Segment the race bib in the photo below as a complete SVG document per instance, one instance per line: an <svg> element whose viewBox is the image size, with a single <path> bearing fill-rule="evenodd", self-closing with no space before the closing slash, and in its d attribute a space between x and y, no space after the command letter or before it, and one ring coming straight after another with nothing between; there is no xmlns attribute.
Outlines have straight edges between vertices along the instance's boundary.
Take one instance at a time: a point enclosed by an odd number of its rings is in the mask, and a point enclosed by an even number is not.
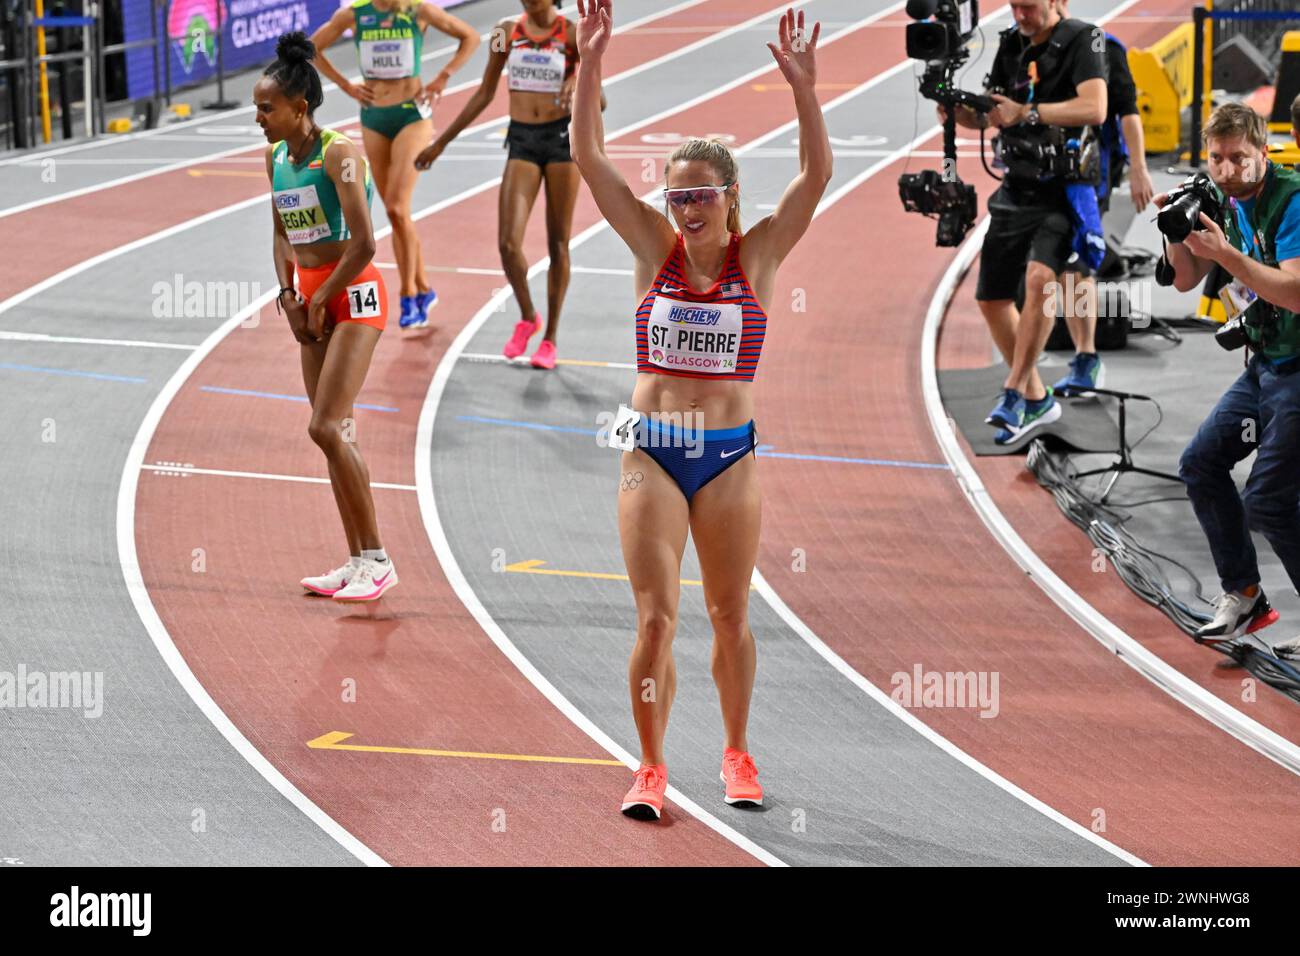
<svg viewBox="0 0 1300 956"><path fill-rule="evenodd" d="M640 419L640 413L621 403L610 433L609 447L629 452L634 450L636 446L635 426Z"/></svg>
<svg viewBox="0 0 1300 956"><path fill-rule="evenodd" d="M1242 315L1259 297L1238 279L1221 288L1218 294L1225 308L1227 320L1230 321Z"/></svg>
<svg viewBox="0 0 1300 956"><path fill-rule="evenodd" d="M346 288L350 317L354 319L375 318L379 317L381 313L379 297L378 281L372 280L348 286Z"/></svg>
<svg viewBox="0 0 1300 956"><path fill-rule="evenodd" d="M540 50L524 44L511 49L508 60L508 86L511 91L537 92L558 94L562 90L566 66L566 59L563 49L554 47Z"/></svg>
<svg viewBox="0 0 1300 956"><path fill-rule="evenodd" d="M415 62L414 39L409 36L397 39L367 40L360 40L360 60L363 73L366 77L380 79L398 79L416 75Z"/></svg>
<svg viewBox="0 0 1300 956"><path fill-rule="evenodd" d="M305 187L276 191L273 200L291 244L308 244L331 235L331 229L318 199L315 186L311 185Z"/></svg>
<svg viewBox="0 0 1300 956"><path fill-rule="evenodd" d="M419 100L414 101L419 116L423 119L428 119L432 117L433 113L433 107L431 102Z"/></svg>
<svg viewBox="0 0 1300 956"><path fill-rule="evenodd" d="M738 303L695 303L676 300L658 294L647 322L647 353L650 363L666 370L700 373L727 374L736 372L743 329L742 306Z"/></svg>

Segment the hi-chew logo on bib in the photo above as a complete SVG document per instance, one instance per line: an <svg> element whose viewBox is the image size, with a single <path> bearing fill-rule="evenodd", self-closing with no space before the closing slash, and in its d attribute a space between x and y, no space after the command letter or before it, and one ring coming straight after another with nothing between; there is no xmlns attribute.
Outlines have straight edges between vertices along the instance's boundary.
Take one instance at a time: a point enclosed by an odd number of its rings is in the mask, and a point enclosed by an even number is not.
<svg viewBox="0 0 1300 956"><path fill-rule="evenodd" d="M661 295L656 298L646 325L648 353L651 363L667 370L719 374L735 373L743 330L743 313L740 303L696 303L679 301Z"/></svg>
<svg viewBox="0 0 1300 956"><path fill-rule="evenodd" d="M509 79L509 90L550 93L559 93L563 86L566 62L563 49L552 47L537 49L530 46L518 46L511 50L508 61Z"/></svg>
<svg viewBox="0 0 1300 956"><path fill-rule="evenodd" d="M300 188L276 191L274 195L274 203L283 223L290 242L294 244L306 244L331 235L331 230L317 196L315 186L310 185Z"/></svg>
<svg viewBox="0 0 1300 956"><path fill-rule="evenodd" d="M396 79L414 75L415 65L414 40L410 37L378 39L362 39L360 43L361 61L365 75L379 79Z"/></svg>

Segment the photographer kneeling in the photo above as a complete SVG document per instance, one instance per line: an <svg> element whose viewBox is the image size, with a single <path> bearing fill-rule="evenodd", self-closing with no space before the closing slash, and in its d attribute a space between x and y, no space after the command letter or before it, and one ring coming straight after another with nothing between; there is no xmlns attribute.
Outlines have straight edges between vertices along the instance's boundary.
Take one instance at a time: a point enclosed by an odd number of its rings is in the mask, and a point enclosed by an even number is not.
<svg viewBox="0 0 1300 956"><path fill-rule="evenodd" d="M1300 210L1300 174L1267 160L1267 123L1245 105L1227 104L1215 110L1204 129L1210 179L1227 201L1221 210L1226 230L1201 210L1218 200L1207 184L1153 197L1160 209L1161 231L1171 240L1185 233L1183 241L1170 243L1165 253L1179 291L1191 291L1217 263L1235 280L1222 293L1230 320L1215 336L1229 350L1248 344L1251 353L1243 373L1221 398L1181 457L1180 473L1209 544L1223 588L1213 620L1198 631L1198 638L1221 642L1260 628L1277 620L1263 592L1250 529L1263 534L1281 560L1292 583L1300 590L1300 373ZM1230 469L1253 452L1258 453L1241 497L1233 481Z"/></svg>
<svg viewBox="0 0 1300 956"><path fill-rule="evenodd" d="M996 440L1005 445L1032 429L1061 417L1061 408L1040 379L1036 364L1054 325L1054 308L1044 308L1049 296L1053 299L1074 244L1076 219L1066 185L1082 179L1080 149L1086 127L1102 125L1108 115L1104 34L1089 23L1061 17L1053 0L1012 0L1016 26L1003 32L986 85L997 107L983 115L967 107L957 107L956 123L970 129L998 128L1002 159L1007 171L1001 186L989 199L990 226L982 247L976 298L996 344L1009 367L1003 395L986 422L1000 429ZM1023 278L1025 290L1024 307L1018 311L1015 302Z"/></svg>

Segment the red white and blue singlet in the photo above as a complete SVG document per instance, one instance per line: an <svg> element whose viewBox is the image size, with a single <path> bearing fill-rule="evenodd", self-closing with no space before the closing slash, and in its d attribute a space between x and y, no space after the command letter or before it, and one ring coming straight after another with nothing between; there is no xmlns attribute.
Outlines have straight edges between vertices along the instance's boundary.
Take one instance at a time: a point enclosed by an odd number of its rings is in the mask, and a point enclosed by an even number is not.
<svg viewBox="0 0 1300 956"><path fill-rule="evenodd" d="M739 263L741 236L733 232L719 279L705 293L692 290L685 277L685 238L679 233L673 250L661 268L636 313L637 371L705 379L753 381L762 349L767 317Z"/></svg>

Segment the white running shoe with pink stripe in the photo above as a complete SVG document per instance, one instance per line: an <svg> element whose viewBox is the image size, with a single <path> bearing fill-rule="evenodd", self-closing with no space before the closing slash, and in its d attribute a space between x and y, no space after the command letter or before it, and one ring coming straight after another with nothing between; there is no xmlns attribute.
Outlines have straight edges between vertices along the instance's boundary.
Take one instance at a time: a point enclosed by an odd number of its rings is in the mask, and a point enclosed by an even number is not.
<svg viewBox="0 0 1300 956"><path fill-rule="evenodd" d="M391 558L385 563L363 558L355 569L353 575L347 584L333 595L335 601L360 602L376 600L399 582Z"/></svg>
<svg viewBox="0 0 1300 956"><path fill-rule="evenodd" d="M307 577L301 580L300 584L308 591L321 596L332 597L347 584L353 573L355 559L350 558L349 563L326 574L314 577Z"/></svg>

